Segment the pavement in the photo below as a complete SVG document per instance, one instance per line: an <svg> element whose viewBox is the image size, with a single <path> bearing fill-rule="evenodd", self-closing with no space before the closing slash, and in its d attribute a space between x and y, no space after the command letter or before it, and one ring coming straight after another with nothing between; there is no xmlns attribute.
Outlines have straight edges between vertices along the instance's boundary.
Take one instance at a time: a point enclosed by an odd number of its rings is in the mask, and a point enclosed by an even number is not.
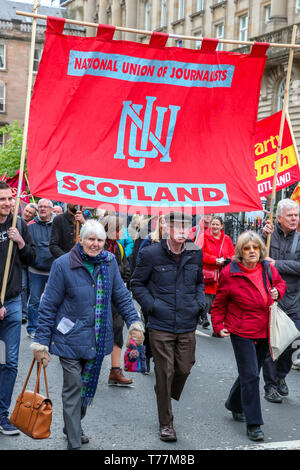
<svg viewBox="0 0 300 470"><path fill-rule="evenodd" d="M299 384L300 378L300 371L290 371L289 379L290 396L280 405L267 402L263 397L263 384L261 384L262 405L265 424L264 428L265 442L258 444L249 441L246 435L245 424L234 422L230 414L224 407L229 390L237 375L236 366L230 340L214 338L208 330L198 330L197 335L196 362L188 379L180 402L173 401L174 423L178 438L177 442L167 443L159 440L156 401L153 387L155 380L151 361L151 375L133 374L125 374L135 379L132 387L116 387L107 385L111 360L109 356L104 360L97 391L94 401L82 423L84 431L90 437L90 442L82 447L83 450L102 451L103 455L117 455L121 452L138 452L162 454L195 455L199 451L274 450L300 450L300 416L299 412L300 394ZM66 449L67 443L62 431L63 423L61 394L62 384L62 371L58 358L53 355L47 370L50 397L53 403L53 415L50 438L43 440L34 440L23 434L16 436L5 436L0 434L0 451L5 450L17 451L26 450L60 451ZM12 401L12 409L16 401L17 396L21 391L32 360L30 345L31 341L26 335L26 329L23 325L20 353L19 370ZM33 376L28 388L33 388L34 380Z"/></svg>

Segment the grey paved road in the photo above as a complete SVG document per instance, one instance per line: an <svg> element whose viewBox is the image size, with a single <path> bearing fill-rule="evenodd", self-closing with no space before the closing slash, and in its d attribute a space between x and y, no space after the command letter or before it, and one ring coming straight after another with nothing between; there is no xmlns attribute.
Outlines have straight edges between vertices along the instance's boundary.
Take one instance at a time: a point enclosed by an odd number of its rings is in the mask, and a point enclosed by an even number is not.
<svg viewBox="0 0 300 470"><path fill-rule="evenodd" d="M235 423L224 406L229 389L236 376L236 367L229 339L219 339L201 334L197 336L197 361L188 380L181 401L173 403L175 423L178 439L177 443L165 443L159 440L158 433L156 404L154 394L154 375L146 376L138 374L131 374L134 379L134 387L112 387L107 385L110 363L109 357L105 359L96 396L83 422L83 427L91 442L83 447L87 450L135 450L180 451L208 449L220 450L243 449L300 449L300 371L291 371L288 380L290 394L281 405L271 404L264 400L261 385L262 404L265 423L264 427L265 441L263 445L255 446L246 436L244 423ZM50 439L36 442L25 435L7 437L0 434L0 450L65 450L66 441L62 433L63 426L61 396L62 375L58 357L53 356L47 370L50 396L53 402L53 420ZM21 390L31 362L30 340L26 336L26 331L23 325L19 371L12 404ZM201 333L207 334L207 329Z"/></svg>

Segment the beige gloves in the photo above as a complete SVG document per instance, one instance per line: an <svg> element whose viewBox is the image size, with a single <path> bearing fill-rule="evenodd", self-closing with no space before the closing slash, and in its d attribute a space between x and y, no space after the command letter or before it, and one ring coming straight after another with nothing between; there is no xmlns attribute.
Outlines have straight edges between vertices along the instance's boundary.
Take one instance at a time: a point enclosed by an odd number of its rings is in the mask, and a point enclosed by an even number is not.
<svg viewBox="0 0 300 470"><path fill-rule="evenodd" d="M48 364L51 359L51 357L48 352L48 347L44 345L37 343L33 342L30 346L31 350L32 349L34 357L37 362L42 362L45 367L47 367Z"/></svg>

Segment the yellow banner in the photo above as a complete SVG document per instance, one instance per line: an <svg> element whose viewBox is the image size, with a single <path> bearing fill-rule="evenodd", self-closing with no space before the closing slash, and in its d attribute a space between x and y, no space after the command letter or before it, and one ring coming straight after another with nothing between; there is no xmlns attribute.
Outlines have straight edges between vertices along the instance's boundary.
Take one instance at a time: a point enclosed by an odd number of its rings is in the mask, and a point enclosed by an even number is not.
<svg viewBox="0 0 300 470"><path fill-rule="evenodd" d="M273 176L274 175L276 160L276 153L271 154L265 157L255 161L255 168L257 182ZM287 170L293 167L298 164L296 155L295 150L293 145L291 145L281 150L281 154L279 162L278 174Z"/></svg>

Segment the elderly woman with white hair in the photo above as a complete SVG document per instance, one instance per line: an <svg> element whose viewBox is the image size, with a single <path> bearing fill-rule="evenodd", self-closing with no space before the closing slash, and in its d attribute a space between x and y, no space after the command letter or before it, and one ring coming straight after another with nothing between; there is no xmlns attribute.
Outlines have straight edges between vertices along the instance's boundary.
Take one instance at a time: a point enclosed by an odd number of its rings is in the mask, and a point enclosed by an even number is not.
<svg viewBox="0 0 300 470"><path fill-rule="evenodd" d="M268 350L269 310L274 300L279 300L285 293L286 285L275 267L265 260L266 252L266 247L259 235L252 231L247 231L240 235L236 243L234 260L221 271L219 282L211 313L211 319L215 334L224 337L230 336L236 360L239 375L231 389L225 405L228 410L232 412L233 419L237 421L245 421L247 425L247 434L250 439L256 441L264 439L264 435L260 427L263 423L259 389L260 371ZM267 273L267 266L270 266L272 278L272 286Z"/></svg>
<svg viewBox="0 0 300 470"><path fill-rule="evenodd" d="M79 243L74 246L71 251L54 261L44 295L40 305L38 325L34 342L31 346L37 361L47 365L50 359L49 352L59 356L63 371L63 383L62 398L63 402L64 430L68 440L68 449L80 449L81 444L88 441L81 428L81 419L85 414L87 405L91 404L96 391L103 358L111 353L113 348L113 325L111 307L112 300L129 328L129 337L133 337L139 345L143 340L143 326L135 309L129 292L122 281L116 260L113 254L103 250L106 236L103 226L95 220L88 220L81 229Z"/></svg>

